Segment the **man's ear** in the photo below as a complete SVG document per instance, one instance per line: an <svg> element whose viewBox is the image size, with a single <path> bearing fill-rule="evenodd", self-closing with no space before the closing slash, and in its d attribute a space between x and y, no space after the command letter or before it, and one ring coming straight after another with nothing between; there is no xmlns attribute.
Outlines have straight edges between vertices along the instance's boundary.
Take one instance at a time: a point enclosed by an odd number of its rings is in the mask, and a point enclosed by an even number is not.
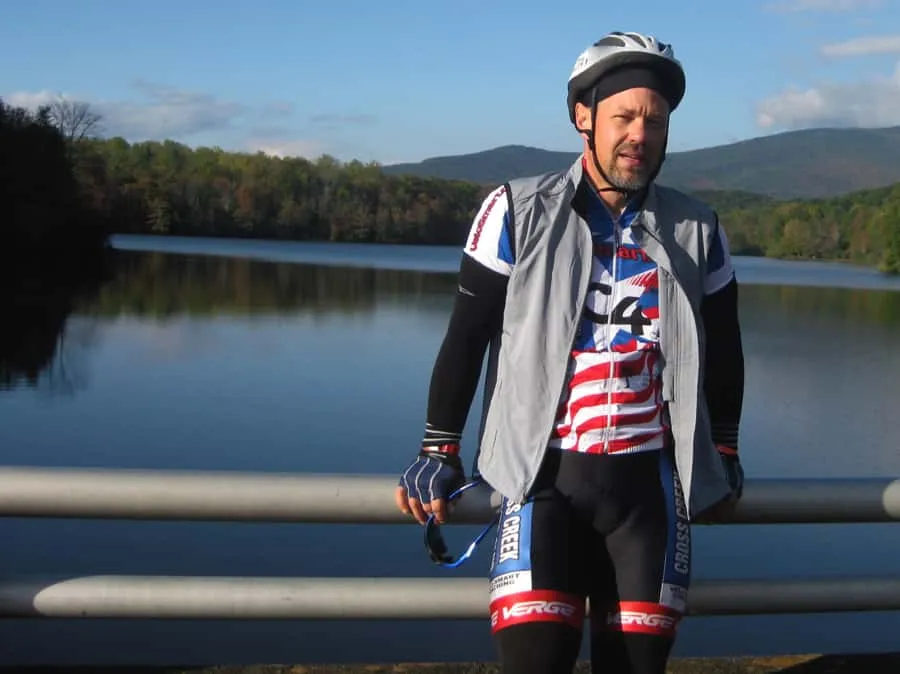
<svg viewBox="0 0 900 674"><path fill-rule="evenodd" d="M591 108L579 102L575 106L575 125L577 130L582 134L588 134L592 131L593 121L591 118Z"/></svg>

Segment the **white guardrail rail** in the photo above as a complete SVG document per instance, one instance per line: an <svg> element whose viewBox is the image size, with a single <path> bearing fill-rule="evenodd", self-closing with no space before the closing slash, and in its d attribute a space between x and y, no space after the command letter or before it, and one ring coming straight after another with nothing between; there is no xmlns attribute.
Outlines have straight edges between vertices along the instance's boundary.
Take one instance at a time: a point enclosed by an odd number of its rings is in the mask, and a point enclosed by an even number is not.
<svg viewBox="0 0 900 674"><path fill-rule="evenodd" d="M487 579L455 578L297 578L122 576L105 575L55 579L0 578L0 618L327 619L482 619L487 617ZM266 522L409 524L414 521L397 510L393 502L394 476L22 467L0 467L0 517ZM747 479L741 501L727 525L797 523L871 523L900 521L900 478L865 479ZM838 578L822 579L693 580L689 594L688 614L718 615L900 610L900 578ZM454 511L453 523L474 524L487 522L500 501L496 494L486 487L470 490Z"/></svg>

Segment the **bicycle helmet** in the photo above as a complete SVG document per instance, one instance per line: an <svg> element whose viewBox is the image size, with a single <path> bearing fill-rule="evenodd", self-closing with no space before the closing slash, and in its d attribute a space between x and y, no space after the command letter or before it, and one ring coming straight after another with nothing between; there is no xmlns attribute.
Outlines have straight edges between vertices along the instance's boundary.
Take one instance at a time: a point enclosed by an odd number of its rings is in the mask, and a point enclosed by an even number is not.
<svg viewBox="0 0 900 674"><path fill-rule="evenodd" d="M603 76L622 66L632 66L647 67L653 70L664 86L664 94L673 112L684 96L686 84L684 71L671 46L658 40L653 36L632 32L621 32L615 31L608 34L583 51L576 61L568 80L567 102L570 119L575 124L575 106Z"/></svg>

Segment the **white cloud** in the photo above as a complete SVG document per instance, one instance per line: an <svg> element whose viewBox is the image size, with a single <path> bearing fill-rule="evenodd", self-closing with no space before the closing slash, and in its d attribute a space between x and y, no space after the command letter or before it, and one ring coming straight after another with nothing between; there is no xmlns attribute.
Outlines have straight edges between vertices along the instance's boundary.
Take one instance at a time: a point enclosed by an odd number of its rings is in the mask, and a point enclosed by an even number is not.
<svg viewBox="0 0 900 674"><path fill-rule="evenodd" d="M284 158L289 157L302 157L308 159L315 159L325 153L324 148L316 141L304 139L282 139L266 138L264 139L251 139L246 142L246 149L251 152L262 152L267 155Z"/></svg>
<svg viewBox="0 0 900 674"><path fill-rule="evenodd" d="M125 101L113 102L97 102L96 107L108 122L108 129L126 137L167 138L182 138L206 131L221 130L227 128L249 111L246 107L235 102L221 100L210 94L183 90L163 85L140 82L137 87L145 94L146 100L142 102Z"/></svg>
<svg viewBox="0 0 900 674"><path fill-rule="evenodd" d="M277 101L264 105L262 108L262 116L266 118L272 118L287 117L293 114L295 110L294 104L288 101Z"/></svg>
<svg viewBox="0 0 900 674"><path fill-rule="evenodd" d="M83 97L46 91L32 92L15 92L5 97L10 105L32 109L62 97L72 100L86 101L101 115L106 136L122 136L131 140L156 139L181 139L198 133L228 128L251 110L242 104L219 99L212 94L183 90L164 85L139 81L134 85L143 95L143 100L113 101L96 100L90 101Z"/></svg>
<svg viewBox="0 0 900 674"><path fill-rule="evenodd" d="M58 94L45 90L37 92L15 92L7 96L3 96L5 103L13 107L24 108L30 110L35 110L42 106L47 105L59 98ZM72 98L67 96L65 98Z"/></svg>
<svg viewBox="0 0 900 674"><path fill-rule="evenodd" d="M875 127L900 125L900 61L891 75L852 83L826 83L804 90L792 88L760 102L757 107L757 122L760 127L768 129L796 129L825 126L842 127Z"/></svg>
<svg viewBox="0 0 900 674"><path fill-rule="evenodd" d="M320 113L309 117L310 124L321 127L336 128L347 125L352 126L362 126L375 124L378 120L377 116L370 114L350 114L328 113Z"/></svg>
<svg viewBox="0 0 900 674"><path fill-rule="evenodd" d="M851 12L866 9L873 9L885 6L885 0L783 0L769 4L765 7L771 11L782 12L800 12L809 11L832 12Z"/></svg>
<svg viewBox="0 0 900 674"><path fill-rule="evenodd" d="M892 35L877 35L860 37L843 42L824 45L819 51L823 56L836 57L850 57L877 54L900 53L900 34Z"/></svg>
<svg viewBox="0 0 900 674"><path fill-rule="evenodd" d="M271 156L317 158L326 153L335 153L342 141L336 136L346 128L378 123L377 117L367 114L339 114L323 113L305 118L306 133L294 126L296 109L290 101L275 101L252 106L220 98L212 94L138 80L134 85L137 95L131 100L90 100L75 94L49 91L17 92L2 97L8 104L33 110L60 98L89 102L92 109L101 114L104 137L121 136L131 141L171 139L186 143L199 134L209 134L223 138L217 145L234 147L237 151L263 152Z"/></svg>

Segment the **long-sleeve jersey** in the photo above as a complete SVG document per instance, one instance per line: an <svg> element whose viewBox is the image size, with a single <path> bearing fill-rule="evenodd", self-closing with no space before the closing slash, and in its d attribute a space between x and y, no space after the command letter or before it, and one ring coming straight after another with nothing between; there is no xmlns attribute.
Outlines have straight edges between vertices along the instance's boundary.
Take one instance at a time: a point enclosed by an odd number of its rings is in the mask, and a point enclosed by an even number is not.
<svg viewBox="0 0 900 674"><path fill-rule="evenodd" d="M574 204L591 229L593 244L592 275L579 329L573 344L566 382L547 444L560 449L591 453L639 452L661 448L669 426L660 382L658 267L631 238L631 224L641 207L637 198L616 218L592 188L583 182ZM486 197L472 223L463 252L456 303L435 366L430 387L425 443L458 441L468 414L487 344L501 325L507 280L516 263L509 229L508 203L501 186ZM709 255L701 315L706 335L706 374L704 385L715 443L737 448L744 371L737 311L737 284L724 229L720 226Z"/></svg>

